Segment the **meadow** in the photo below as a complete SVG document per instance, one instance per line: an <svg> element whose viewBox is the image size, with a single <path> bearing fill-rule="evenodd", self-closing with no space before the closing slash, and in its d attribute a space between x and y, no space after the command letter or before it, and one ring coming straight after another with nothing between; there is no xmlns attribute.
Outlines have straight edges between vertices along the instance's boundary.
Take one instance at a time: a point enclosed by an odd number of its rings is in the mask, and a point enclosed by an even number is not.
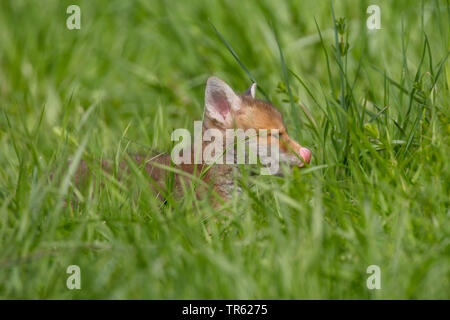
<svg viewBox="0 0 450 320"><path fill-rule="evenodd" d="M408 1L373 0L349 1L214 1L0 0L0 299L450 299L450 169L449 165L450 101L450 4L448 0ZM176 128L193 128L193 121L202 119L206 78L215 74L243 93L254 79L258 84L257 98L269 100L283 112L290 135L313 152L310 167L288 171L284 177L250 175L246 166L238 183L244 189L221 210L212 209L209 199L196 200L193 185L183 198L161 203L149 187L148 179L139 167L132 171L133 184L125 185L105 173L101 189L96 182L79 189L73 183L74 166L67 166L67 160L87 159L93 163L109 158L116 164L133 153L170 152L172 145L170 134ZM73 3L81 8L81 29L68 30L66 8ZM81 272L81 290L69 290L66 285L69 265L79 265ZM367 7L374 4L380 6L381 28L369 31ZM381 290L367 288L368 266L377 265L381 273ZM67 198L75 199L78 206L65 206Z"/></svg>

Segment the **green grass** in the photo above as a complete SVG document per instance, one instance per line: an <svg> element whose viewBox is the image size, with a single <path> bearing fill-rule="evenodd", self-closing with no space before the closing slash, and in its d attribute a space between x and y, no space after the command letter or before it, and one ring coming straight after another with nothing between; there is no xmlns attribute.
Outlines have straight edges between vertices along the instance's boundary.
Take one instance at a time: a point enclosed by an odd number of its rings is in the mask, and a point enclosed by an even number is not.
<svg viewBox="0 0 450 320"><path fill-rule="evenodd" d="M449 1L334 1L334 17L329 1L50 1L0 1L0 298L100 298L309 299L450 298L449 148L450 65L449 61L450 9ZM222 225L223 212L214 211L207 200L197 201L189 191L185 197L161 206L150 189L148 180L138 169L133 172L133 182L129 187L105 176L103 189L91 184L83 189L75 189L66 159L125 159L127 153L171 150L170 134L174 128L190 128L202 117L205 80L212 75L219 76L239 91L245 91L253 77L259 84L258 97L266 97L283 112L291 135L314 154L310 168L294 171L283 178L242 176L243 195L235 196L227 208L231 215ZM66 7L74 3L81 5L81 30L66 30ZM370 31L366 29L367 6L377 3L381 9L381 30ZM73 264L81 266L81 290L66 289L66 268ZM378 265L381 269L381 290L367 290L367 266ZM333 21L346 17L346 30L340 35ZM65 197L77 198L78 204L73 210L63 205ZM348 53L335 50L348 42ZM48 179L51 172L61 179Z"/></svg>

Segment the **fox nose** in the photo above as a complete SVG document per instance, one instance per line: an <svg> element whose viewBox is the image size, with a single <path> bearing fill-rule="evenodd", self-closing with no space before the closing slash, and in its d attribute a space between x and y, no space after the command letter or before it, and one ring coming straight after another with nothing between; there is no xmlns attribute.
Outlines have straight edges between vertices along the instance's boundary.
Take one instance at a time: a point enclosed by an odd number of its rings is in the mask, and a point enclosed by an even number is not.
<svg viewBox="0 0 450 320"><path fill-rule="evenodd" d="M309 149L302 147L301 147L299 151L301 157L303 158L305 162L309 164L310 162L311 157L311 153Z"/></svg>

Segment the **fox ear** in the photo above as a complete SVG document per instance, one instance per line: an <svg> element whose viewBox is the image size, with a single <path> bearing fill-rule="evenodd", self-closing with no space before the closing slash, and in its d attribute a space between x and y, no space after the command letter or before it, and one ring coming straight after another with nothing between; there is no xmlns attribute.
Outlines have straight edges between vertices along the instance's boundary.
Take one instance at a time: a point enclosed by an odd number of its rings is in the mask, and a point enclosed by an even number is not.
<svg viewBox="0 0 450 320"><path fill-rule="evenodd" d="M255 98L256 90L257 85L256 82L252 83L251 85L244 94L244 95L249 96L253 98Z"/></svg>
<svg viewBox="0 0 450 320"><path fill-rule="evenodd" d="M240 109L241 103L240 99L235 93L225 82L220 79L216 77L210 77L207 81L205 93L205 115L210 118L215 120L224 125L228 126L232 124L232 117L231 110L235 111Z"/></svg>

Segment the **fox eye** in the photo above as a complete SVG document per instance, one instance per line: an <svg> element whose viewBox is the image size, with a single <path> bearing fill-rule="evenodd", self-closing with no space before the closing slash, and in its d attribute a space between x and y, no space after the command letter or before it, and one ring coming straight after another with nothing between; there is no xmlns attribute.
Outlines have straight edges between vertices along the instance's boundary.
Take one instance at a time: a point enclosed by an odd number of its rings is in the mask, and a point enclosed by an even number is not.
<svg viewBox="0 0 450 320"><path fill-rule="evenodd" d="M278 132L279 133L272 132L272 130L269 130L268 132L268 136L270 136L274 137L278 139L280 139L285 133L280 131L279 129Z"/></svg>
<svg viewBox="0 0 450 320"><path fill-rule="evenodd" d="M278 139L281 137L281 133L274 133L270 132L269 135L270 136L274 137Z"/></svg>

